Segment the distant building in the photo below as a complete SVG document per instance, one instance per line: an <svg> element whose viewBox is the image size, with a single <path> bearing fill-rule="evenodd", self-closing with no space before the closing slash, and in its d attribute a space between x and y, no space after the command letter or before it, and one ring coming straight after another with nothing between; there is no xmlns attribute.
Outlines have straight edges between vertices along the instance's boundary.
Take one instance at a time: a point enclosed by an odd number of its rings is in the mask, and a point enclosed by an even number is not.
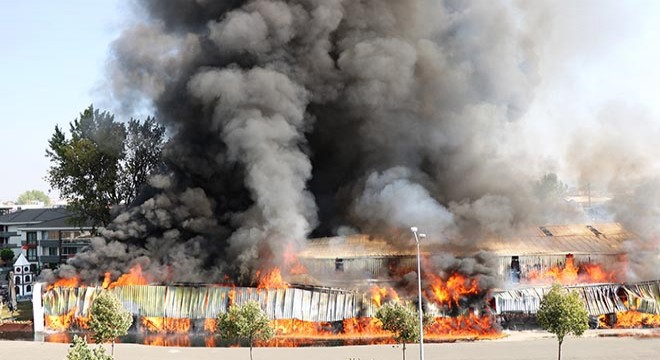
<svg viewBox="0 0 660 360"><path fill-rule="evenodd" d="M82 248L88 245L91 239L91 226L77 227L70 224L72 213L65 208L43 208L39 209L25 209L5 214L0 216L0 248L12 248L17 258L20 254L24 254L33 272L44 267L57 267L75 254Z"/></svg>

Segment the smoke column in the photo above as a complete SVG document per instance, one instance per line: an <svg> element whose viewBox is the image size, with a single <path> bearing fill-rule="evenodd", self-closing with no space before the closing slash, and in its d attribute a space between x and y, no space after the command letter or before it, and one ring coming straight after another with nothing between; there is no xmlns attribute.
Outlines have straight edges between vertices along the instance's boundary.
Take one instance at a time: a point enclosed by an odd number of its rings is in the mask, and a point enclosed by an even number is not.
<svg viewBox="0 0 660 360"><path fill-rule="evenodd" d="M70 261L60 272L74 271L91 280L108 270L118 273L138 262L159 281L222 281L225 275L247 282L258 268L281 263L286 246L303 244L306 238L352 232L386 234L394 240L414 224L427 232L429 241L477 248L480 233L504 234L524 225L575 220L575 211L534 198L531 185L538 177L531 160L517 145L521 140L519 121L529 107L540 79L537 44L545 36L537 31L538 10L512 2L410 1L391 0L207 1L140 1L135 10L141 17L114 42L109 71L113 97L127 110L148 102L172 137L164 154L171 172L151 178L149 190L127 211L119 215L90 249Z"/></svg>

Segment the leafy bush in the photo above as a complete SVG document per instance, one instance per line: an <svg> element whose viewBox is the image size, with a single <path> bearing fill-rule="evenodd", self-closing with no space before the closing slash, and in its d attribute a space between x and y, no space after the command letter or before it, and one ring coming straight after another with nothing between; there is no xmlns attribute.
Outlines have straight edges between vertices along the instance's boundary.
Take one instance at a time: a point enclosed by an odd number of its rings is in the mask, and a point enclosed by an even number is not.
<svg viewBox="0 0 660 360"><path fill-rule="evenodd" d="M6 263L11 262L14 258L15 254L14 253L11 249L4 249L0 250L0 259L1 259Z"/></svg>
<svg viewBox="0 0 660 360"><path fill-rule="evenodd" d="M87 343L85 338L82 338L76 335L74 335L72 343L66 357L66 360L111 360L114 358L112 356L108 355L103 347L99 346L93 349L90 349Z"/></svg>

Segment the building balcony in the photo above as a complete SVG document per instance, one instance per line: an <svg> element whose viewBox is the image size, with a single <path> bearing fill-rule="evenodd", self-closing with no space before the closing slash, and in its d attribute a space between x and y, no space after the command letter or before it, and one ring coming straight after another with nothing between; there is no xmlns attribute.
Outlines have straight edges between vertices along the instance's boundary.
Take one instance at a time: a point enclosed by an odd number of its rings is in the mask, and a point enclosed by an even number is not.
<svg viewBox="0 0 660 360"><path fill-rule="evenodd" d="M39 262L42 263L59 263L60 261L60 256L54 255L41 255L43 256L39 256Z"/></svg>
<svg viewBox="0 0 660 360"><path fill-rule="evenodd" d="M16 232L14 232L0 231L0 238L5 238L18 236L18 233Z"/></svg>
<svg viewBox="0 0 660 360"><path fill-rule="evenodd" d="M0 243L0 249L9 249L18 248L19 246L17 244L7 243Z"/></svg>
<svg viewBox="0 0 660 360"><path fill-rule="evenodd" d="M58 247L59 245L59 240L41 240L38 244L42 247Z"/></svg>
<svg viewBox="0 0 660 360"><path fill-rule="evenodd" d="M82 241L78 241L80 242L63 242L62 245L64 247L73 247L80 248L91 245L90 244L90 242Z"/></svg>

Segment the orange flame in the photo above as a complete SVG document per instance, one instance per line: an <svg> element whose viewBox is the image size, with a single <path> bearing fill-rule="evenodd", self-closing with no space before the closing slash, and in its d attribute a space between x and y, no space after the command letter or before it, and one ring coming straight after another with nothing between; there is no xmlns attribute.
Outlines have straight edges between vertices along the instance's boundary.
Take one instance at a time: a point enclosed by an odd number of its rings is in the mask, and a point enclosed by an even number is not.
<svg viewBox="0 0 660 360"><path fill-rule="evenodd" d="M211 333L215 332L216 328L217 320L214 318L208 318L204 320L204 323L203 328L205 332Z"/></svg>
<svg viewBox="0 0 660 360"><path fill-rule="evenodd" d="M616 313L616 322L611 326L609 326L605 315L599 316L599 327L608 328L643 328L660 327L660 314L652 314L639 312L635 310L630 310L623 312Z"/></svg>
<svg viewBox="0 0 660 360"><path fill-rule="evenodd" d="M258 282L257 289L274 289L287 288L288 284L283 281L280 270L279 268L274 268L262 275L261 271L257 271L256 275Z"/></svg>
<svg viewBox="0 0 660 360"><path fill-rule="evenodd" d="M382 323L375 318L360 317L345 319L342 323L341 329L337 328L330 323L305 321L293 319L281 320L275 320L271 322L276 330L276 339L341 339L346 340L357 339L368 340L365 342L375 344L392 343L391 333L382 329ZM481 317L471 314L457 317L439 317L434 319L432 323L425 327L425 336L432 340L439 341L451 339L477 339L494 338L502 336L494 326L491 317ZM296 346L296 342L287 343L281 341L277 346ZM265 346L272 346L266 342Z"/></svg>
<svg viewBox="0 0 660 360"><path fill-rule="evenodd" d="M432 273L427 273L426 276L431 282L431 290L428 298L435 301L441 305L447 305L451 308L454 304L458 307L460 299L469 295L475 295L479 293L478 279L468 279L464 276L458 273L453 273L445 282L438 276Z"/></svg>
<svg viewBox="0 0 660 360"><path fill-rule="evenodd" d="M586 279L582 278L581 282L592 282L596 283L611 282L617 282L617 277L615 272L608 272L604 270L601 266L597 264L592 264L590 263L582 265L582 267L586 273Z"/></svg>
<svg viewBox="0 0 660 360"><path fill-rule="evenodd" d="M300 263L298 258L296 254L296 250L293 243L288 243L285 250L284 255L284 264L283 269L284 267L285 272L291 275L301 275L307 273L307 269Z"/></svg>
<svg viewBox="0 0 660 360"><path fill-rule="evenodd" d="M570 253L566 258L564 266L554 266L544 271L533 270L527 274L527 281L534 283L556 283L565 284L588 283L616 282L617 278L614 272L608 272L603 269L601 265L592 263L582 264L579 267L575 265L574 258Z"/></svg>
<svg viewBox="0 0 660 360"><path fill-rule="evenodd" d="M72 308L67 314L59 316L49 315L44 316L45 326L50 329L58 331L64 331L70 328L74 315L76 308Z"/></svg>
<svg viewBox="0 0 660 360"><path fill-rule="evenodd" d="M373 285L370 290L372 298L372 303L378 307L382 306L385 300L395 302L399 302L399 297L396 291L392 288L387 288L383 287L383 288Z"/></svg>
<svg viewBox="0 0 660 360"><path fill-rule="evenodd" d="M332 327L329 323L304 321L296 319L278 319L271 321L271 325L274 327L276 335L282 337L293 337L300 338L329 336L334 334Z"/></svg>
<svg viewBox="0 0 660 360"><path fill-rule="evenodd" d="M431 339L441 340L448 339L479 339L500 337L502 336L497 329L493 326L492 319L486 316L482 317L472 314L455 317L438 317L430 324L425 329L425 336Z"/></svg>
<svg viewBox="0 0 660 360"><path fill-rule="evenodd" d="M188 318L177 318L155 317L141 317L140 322L144 329L150 332L161 333L188 333L191 328L191 320Z"/></svg>
<svg viewBox="0 0 660 360"><path fill-rule="evenodd" d="M171 336L162 335L158 334L159 335L148 335L144 337L143 343L146 345L156 346L175 347L190 347L191 345L190 336L183 336L179 335Z"/></svg>
<svg viewBox="0 0 660 360"><path fill-rule="evenodd" d="M129 269L129 273L121 275L115 282L111 282L111 273L107 271L104 275L104 279L101 286L105 289L111 289L118 286L135 285L148 285L150 281L143 275L141 266L138 264ZM45 288L47 292L56 287L85 287L78 276L70 278L62 278Z"/></svg>
<svg viewBox="0 0 660 360"><path fill-rule="evenodd" d="M107 287L108 289L112 289L118 286L137 285L148 285L149 281L143 275L141 266L138 263L129 270L129 273L121 275L117 280L111 283Z"/></svg>
<svg viewBox="0 0 660 360"><path fill-rule="evenodd" d="M46 290L49 291L55 287L75 287L79 286L80 282L80 281L79 277L75 276L76 277L68 278L63 278L59 279L54 283L48 286L47 286Z"/></svg>
<svg viewBox="0 0 660 360"><path fill-rule="evenodd" d="M375 337L379 336L390 335L390 332L383 330L380 320L373 318L359 317L361 318L355 318L345 319L343 322L343 334L351 336L360 336Z"/></svg>
<svg viewBox="0 0 660 360"><path fill-rule="evenodd" d="M102 283L102 288L107 289L111 282L111 273L109 272L105 272L104 277L104 279Z"/></svg>

